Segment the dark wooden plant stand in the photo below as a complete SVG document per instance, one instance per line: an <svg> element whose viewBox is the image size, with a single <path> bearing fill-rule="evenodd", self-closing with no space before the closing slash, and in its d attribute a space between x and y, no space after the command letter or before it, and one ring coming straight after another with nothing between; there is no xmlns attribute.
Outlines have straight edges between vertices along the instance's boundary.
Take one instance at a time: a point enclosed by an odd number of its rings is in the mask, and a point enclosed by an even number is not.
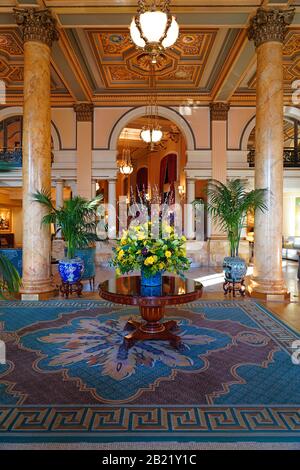
<svg viewBox="0 0 300 470"><path fill-rule="evenodd" d="M77 293L78 298L79 297L82 295L83 285L80 281L78 281L74 283L64 282L62 281L61 285L59 287L60 293L61 293L63 297L69 298L69 295L72 295L73 293Z"/></svg>
<svg viewBox="0 0 300 470"><path fill-rule="evenodd" d="M240 282L233 282L226 280L225 281L223 284L223 288L225 296L226 295L229 293L230 294L232 293L234 298L236 295L237 291L240 295L245 296L246 290L246 288L244 280L243 280Z"/></svg>
<svg viewBox="0 0 300 470"><path fill-rule="evenodd" d="M182 345L182 338L175 333L176 329L178 332L178 325L176 321L161 322L164 316L164 312L165 306L184 304L199 299L202 295L203 287L201 283L169 276L163 276L162 288L160 295L143 295L139 276L125 276L112 281L107 281L99 285L99 294L102 298L115 303L139 306L140 314L144 321L129 320L124 329L132 329L133 331L124 337L124 346L128 349L133 346L136 341L145 340L158 340L169 341L172 346L179 349Z"/></svg>

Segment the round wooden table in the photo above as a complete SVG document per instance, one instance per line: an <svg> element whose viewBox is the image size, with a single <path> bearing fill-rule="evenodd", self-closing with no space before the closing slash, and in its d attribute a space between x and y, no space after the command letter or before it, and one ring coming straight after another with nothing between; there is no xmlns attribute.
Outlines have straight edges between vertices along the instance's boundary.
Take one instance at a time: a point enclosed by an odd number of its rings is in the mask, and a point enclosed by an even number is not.
<svg viewBox="0 0 300 470"><path fill-rule="evenodd" d="M99 285L99 295L104 299L114 303L139 306L140 314L144 321L140 322L130 319L125 328L134 330L124 337L124 344L126 348L130 348L136 341L143 340L162 340L169 341L171 345L177 348L181 348L181 337L174 333L178 326L176 321L171 321L161 322L164 316L164 310L166 306L183 304L197 300L202 296L203 288L201 283L188 279L183 279L173 276L162 276L162 285L157 287L146 287L142 285L140 276L124 276L119 278L106 281Z"/></svg>

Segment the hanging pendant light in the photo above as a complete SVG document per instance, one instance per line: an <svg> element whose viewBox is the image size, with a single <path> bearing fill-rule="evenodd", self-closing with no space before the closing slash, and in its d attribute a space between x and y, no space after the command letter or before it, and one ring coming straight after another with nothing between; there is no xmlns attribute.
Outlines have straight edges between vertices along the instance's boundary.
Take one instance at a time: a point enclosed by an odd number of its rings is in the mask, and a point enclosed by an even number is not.
<svg viewBox="0 0 300 470"><path fill-rule="evenodd" d="M157 58L165 49L174 45L178 38L179 34L179 26L175 17L170 14L170 0L152 0L148 6L145 0L139 0L137 15L132 20L130 27L130 31L131 39L137 47L142 49L151 56L152 63L157 63Z"/></svg>
<svg viewBox="0 0 300 470"><path fill-rule="evenodd" d="M119 169L120 173L127 176L131 174L133 171L133 166L131 162L130 147L129 149L128 140L128 132L129 131L125 130L124 137L125 142L124 143L124 147L122 153L122 159L119 165Z"/></svg>
<svg viewBox="0 0 300 470"><path fill-rule="evenodd" d="M154 145L160 142L163 137L163 133L159 124L158 119L158 107L157 102L156 83L153 65L150 70L150 79L153 84L153 93L149 95L149 102L146 108L147 124L142 129L140 135L141 139L146 143L150 145L151 150L154 150Z"/></svg>

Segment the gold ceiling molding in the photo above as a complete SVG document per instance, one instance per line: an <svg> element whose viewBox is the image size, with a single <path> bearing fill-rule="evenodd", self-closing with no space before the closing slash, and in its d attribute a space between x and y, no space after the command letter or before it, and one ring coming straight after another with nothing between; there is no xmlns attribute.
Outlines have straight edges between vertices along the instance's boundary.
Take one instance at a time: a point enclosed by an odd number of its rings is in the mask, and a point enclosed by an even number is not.
<svg viewBox="0 0 300 470"><path fill-rule="evenodd" d="M100 28L85 29L85 33L90 45L102 80L108 90L117 89L125 93L127 89L144 89L148 91L150 83L149 73L150 69L150 62L147 54L136 49L130 41L128 31L121 28L104 29ZM158 89L197 89L208 59L213 50L213 46L218 32L218 28L183 28L178 40L174 46L159 56L155 69Z"/></svg>
<svg viewBox="0 0 300 470"><path fill-rule="evenodd" d="M23 55L23 46L18 34L17 35L16 31L12 30L1 29L0 32L0 52L3 53L8 59L10 56L15 57L22 57Z"/></svg>
<svg viewBox="0 0 300 470"><path fill-rule="evenodd" d="M17 24L21 29L24 42L31 41L38 41L44 43L50 47L54 41L58 40L59 36L58 31L56 27L56 19L52 15L50 11L46 9L42 10L37 10L33 8L26 9L14 9L14 14Z"/></svg>
<svg viewBox="0 0 300 470"><path fill-rule="evenodd" d="M250 25L248 29L248 36L249 40L253 40L256 48L266 42L274 41L283 43L287 30L288 25L292 23L296 9L293 8L285 10L273 9L269 10L262 8L258 8L255 16L250 19Z"/></svg>

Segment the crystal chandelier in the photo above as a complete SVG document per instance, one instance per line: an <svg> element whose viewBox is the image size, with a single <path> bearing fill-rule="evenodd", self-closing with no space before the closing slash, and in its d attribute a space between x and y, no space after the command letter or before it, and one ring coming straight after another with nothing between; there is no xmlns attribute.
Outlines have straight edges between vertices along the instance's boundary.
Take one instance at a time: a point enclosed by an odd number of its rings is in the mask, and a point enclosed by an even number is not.
<svg viewBox="0 0 300 470"><path fill-rule="evenodd" d="M151 72L152 82L154 85L154 93L149 95L149 102L146 108L147 124L142 129L140 135L141 139L146 143L150 145L150 149L153 150L155 145L160 142L163 136L163 133L159 124L158 117L158 112L157 97L155 83L155 78L154 74L153 67L151 67Z"/></svg>
<svg viewBox="0 0 300 470"><path fill-rule="evenodd" d="M131 162L130 147L129 149L128 140L128 131L126 130L124 134L124 138L125 142L124 143L124 147L122 153L122 159L119 165L119 169L120 173L127 176L131 174L133 171L133 166Z"/></svg>
<svg viewBox="0 0 300 470"><path fill-rule="evenodd" d="M150 55L153 64L157 63L157 58L165 49L174 45L179 35L179 26L175 17L170 14L170 0L152 0L148 6L144 0L139 0L137 15L132 20L130 27L130 31L131 39L137 47L143 49L146 53Z"/></svg>

